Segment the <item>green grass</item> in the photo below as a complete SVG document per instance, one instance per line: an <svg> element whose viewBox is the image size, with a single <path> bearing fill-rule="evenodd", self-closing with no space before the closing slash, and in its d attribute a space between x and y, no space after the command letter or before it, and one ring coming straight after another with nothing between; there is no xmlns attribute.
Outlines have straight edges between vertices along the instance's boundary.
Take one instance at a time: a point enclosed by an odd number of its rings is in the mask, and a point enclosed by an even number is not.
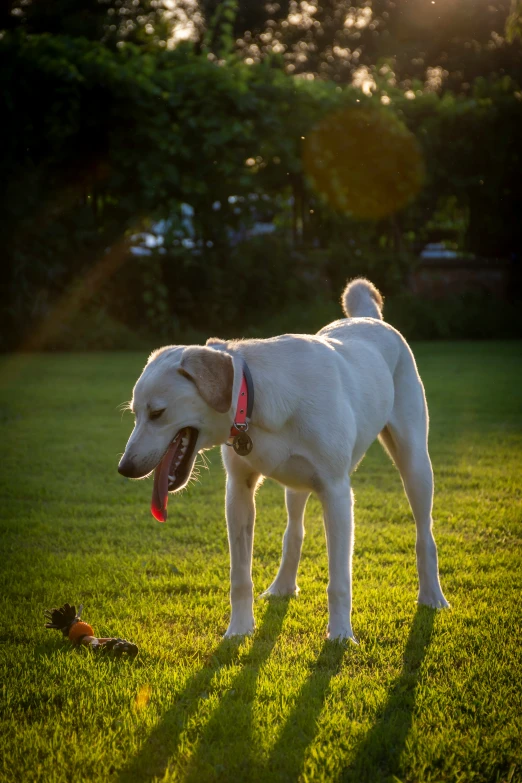
<svg viewBox="0 0 522 783"><path fill-rule="evenodd" d="M0 371L1 486L0 653L1 674L0 777L2 781L280 781L522 781L521 612L521 345L514 342L414 345L431 410L431 451L436 477L435 532L439 548L441 581L452 610L437 612L417 607L413 523L397 472L376 444L353 478L356 503L353 624L359 647L325 642L327 563L319 503L313 497L308 505L299 598L256 602L257 631L251 639L222 641L228 618L228 559L224 510L224 477L218 451L211 453L211 472L201 471L201 481L170 501L167 525L157 524L149 514L151 482L130 482L117 474L116 465L132 426L130 414L120 415L116 405L126 399L146 357L134 354L41 355L4 358ZM67 601L85 605L84 616L100 635L122 635L140 646L137 660L110 661L73 648L56 632L43 629L43 610ZM285 521L282 488L268 481L259 492L254 565L255 593L267 587L277 570Z"/></svg>

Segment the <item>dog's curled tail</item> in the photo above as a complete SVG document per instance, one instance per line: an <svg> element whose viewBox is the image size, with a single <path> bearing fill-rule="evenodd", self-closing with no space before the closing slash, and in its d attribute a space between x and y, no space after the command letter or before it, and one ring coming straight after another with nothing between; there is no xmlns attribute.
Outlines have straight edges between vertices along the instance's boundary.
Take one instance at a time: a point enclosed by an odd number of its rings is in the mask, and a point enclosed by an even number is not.
<svg viewBox="0 0 522 783"><path fill-rule="evenodd" d="M365 278L359 277L348 282L344 290L341 298L341 302L344 312L347 317L370 317L382 320L383 298L381 294L378 290L370 281Z"/></svg>

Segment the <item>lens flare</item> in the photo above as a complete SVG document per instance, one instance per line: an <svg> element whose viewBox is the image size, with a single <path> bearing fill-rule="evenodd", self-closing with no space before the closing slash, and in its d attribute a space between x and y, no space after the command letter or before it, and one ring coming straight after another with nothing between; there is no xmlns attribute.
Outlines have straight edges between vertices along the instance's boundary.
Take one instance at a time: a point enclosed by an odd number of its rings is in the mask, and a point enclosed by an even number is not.
<svg viewBox="0 0 522 783"><path fill-rule="evenodd" d="M136 696L134 704L135 709L138 711L145 709L148 705L152 694L152 689L150 685L144 683L140 688Z"/></svg>
<svg viewBox="0 0 522 783"><path fill-rule="evenodd" d="M329 114L309 133L304 142L303 153L304 170L314 190L333 208L356 218L377 220L390 215L404 207L421 189L424 178L424 166L419 146L414 136L401 121L385 109L351 107Z"/></svg>

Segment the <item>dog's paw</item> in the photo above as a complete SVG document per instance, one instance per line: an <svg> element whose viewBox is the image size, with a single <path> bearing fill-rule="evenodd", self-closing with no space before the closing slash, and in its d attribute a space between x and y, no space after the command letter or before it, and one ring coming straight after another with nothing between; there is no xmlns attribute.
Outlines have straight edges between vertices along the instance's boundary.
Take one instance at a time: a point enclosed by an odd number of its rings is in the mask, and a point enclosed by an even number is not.
<svg viewBox="0 0 522 783"><path fill-rule="evenodd" d="M231 622L223 638L229 638L241 636L246 636L254 634L255 626L253 620L250 622L246 621L242 622Z"/></svg>
<svg viewBox="0 0 522 783"><path fill-rule="evenodd" d="M299 587L295 584L294 585L281 583L276 580L259 596L260 599L264 599L274 597L297 596L300 591Z"/></svg>
<svg viewBox="0 0 522 783"><path fill-rule="evenodd" d="M450 604L445 598L441 590L436 590L419 592L417 603L423 605L436 609L450 608Z"/></svg>
<svg viewBox="0 0 522 783"><path fill-rule="evenodd" d="M338 642L350 641L356 645L360 644L355 637L351 628L352 627L336 627L331 629L328 626L327 633L327 638L329 641Z"/></svg>

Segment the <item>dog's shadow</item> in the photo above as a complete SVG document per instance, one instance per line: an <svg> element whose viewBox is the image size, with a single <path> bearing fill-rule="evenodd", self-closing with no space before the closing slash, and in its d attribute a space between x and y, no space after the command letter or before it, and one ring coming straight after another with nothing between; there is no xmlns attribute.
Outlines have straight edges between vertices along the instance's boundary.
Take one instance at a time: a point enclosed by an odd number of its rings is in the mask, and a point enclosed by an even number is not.
<svg viewBox="0 0 522 783"><path fill-rule="evenodd" d="M261 666L267 661L278 639L289 604L289 599L271 599L248 652L242 658L239 654L240 641L222 640L210 659L223 667L239 659L241 666L205 723L199 728L190 729L191 723L208 697L217 666L206 666L190 678L172 708L166 712L138 754L120 774L119 783L162 779L169 768L184 765L183 779L189 783L199 783L202 779L230 780L230 759L233 765L235 780L261 781L272 780L297 781L303 773L307 750L315 738L332 679L340 670L344 656L351 645L325 641L266 759L261 762L257 753L253 726L256 685ZM431 639L436 611L420 606L414 617L404 652L402 668L374 725L358 745L351 763L337 777L348 783L361 783L388 778L400 772L400 760L413 721L420 668ZM187 730L199 733L190 749L181 735ZM191 757L187 767L186 754ZM215 763L218 755L222 763Z"/></svg>
<svg viewBox="0 0 522 783"><path fill-rule="evenodd" d="M118 778L119 783L130 783L139 780L144 782L163 778L169 768L176 765L188 753L182 734L187 731L191 733L198 730L191 727L200 712L205 709L205 703L212 689L212 681L219 669L238 661L241 667L238 673L233 676L219 702L207 721L199 730L189 764L183 775L185 780L200 780L198 770L206 765L205 750L208 744L219 743L227 755L233 754L235 741L240 745L246 773L249 762L244 749L251 747L252 711L255 698L255 687L260 668L270 655L278 639L291 599L278 598L269 600L260 627L256 630L250 649L242 657L240 649L243 639L223 639L209 657L209 664L188 679L182 692L177 696L175 705L166 712L149 736L139 752L121 772ZM220 771L219 766L214 771L214 776L220 777Z"/></svg>
<svg viewBox="0 0 522 783"><path fill-rule="evenodd" d="M421 666L431 641L437 610L424 606L418 606L412 624L403 655L402 669L389 692L386 702L375 723L357 747L353 760L340 776L341 783L372 783L377 780L393 780L402 779L401 758L413 723Z"/></svg>
<svg viewBox="0 0 522 783"><path fill-rule="evenodd" d="M300 780L307 749L313 741L319 728L319 722L330 687L332 678L339 672L344 656L352 651L352 642L338 642L325 640L318 656L311 667L309 676L301 687L293 706L263 767L252 778L259 781L274 780L295 781Z"/></svg>
<svg viewBox="0 0 522 783"><path fill-rule="evenodd" d="M385 704L371 729L356 746L352 762L334 777L346 783L372 783L382 780L395 779L394 774L400 776L401 757L412 725L416 701L416 693L422 663L431 640L436 610L419 605L414 616L404 651L402 669L390 690ZM305 765L307 750L311 745L319 729L319 722L330 688L331 679L340 671L344 653L357 655L357 649L352 646L325 641L318 657L310 671L310 676L303 685L283 728L262 770L253 774L250 779L262 781L271 780L295 781L307 779Z"/></svg>

